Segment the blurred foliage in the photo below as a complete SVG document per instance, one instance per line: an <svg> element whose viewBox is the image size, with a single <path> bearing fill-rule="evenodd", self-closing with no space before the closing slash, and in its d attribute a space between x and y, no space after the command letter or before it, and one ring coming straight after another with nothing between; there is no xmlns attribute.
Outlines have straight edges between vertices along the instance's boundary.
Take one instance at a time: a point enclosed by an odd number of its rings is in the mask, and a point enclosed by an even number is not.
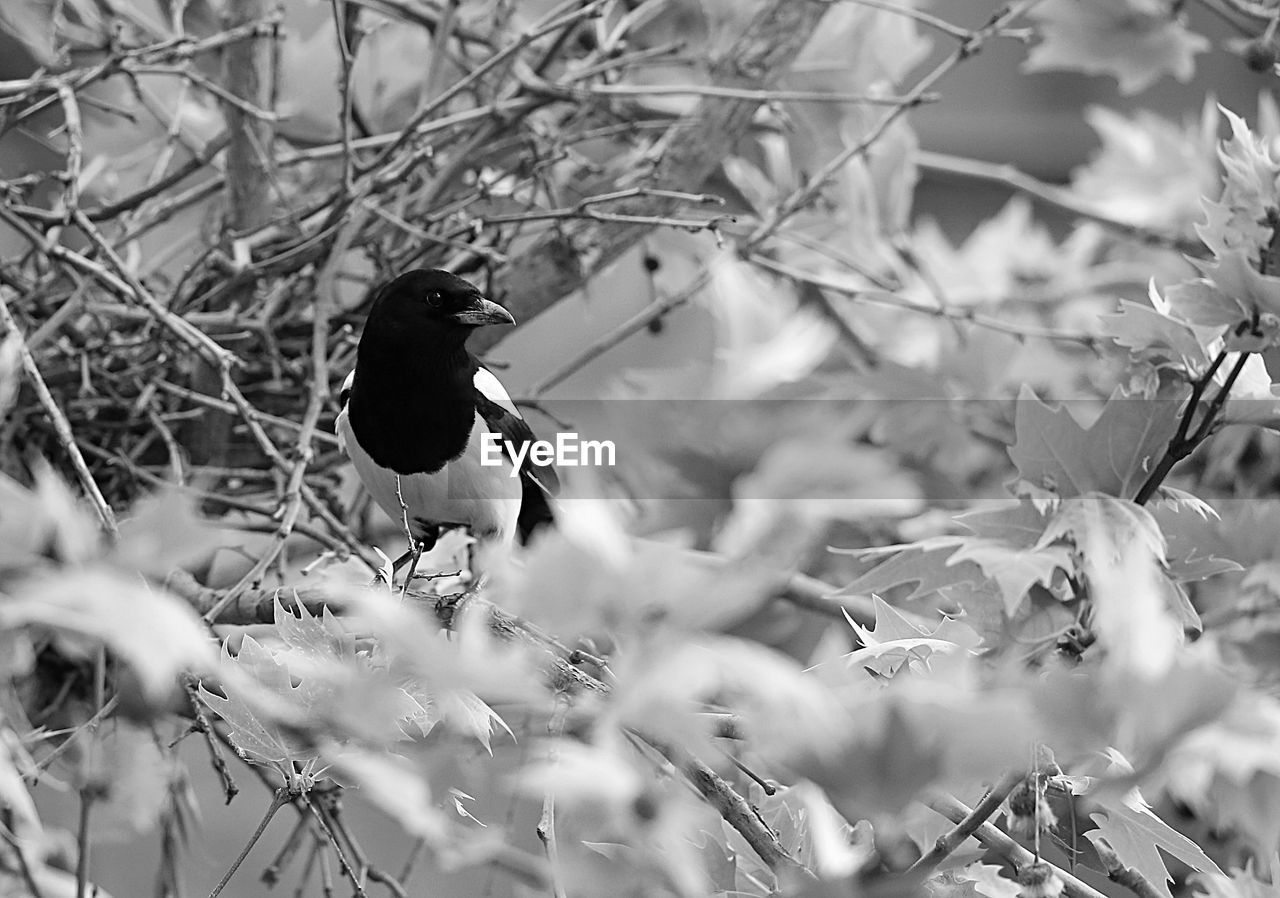
<svg viewBox="0 0 1280 898"><path fill-rule="evenodd" d="M92 863L91 848L113 835L156 833L158 895L237 889L240 860L219 857L218 886L193 874L200 800L178 746L198 742L237 814L246 855L286 806L298 814L264 880L410 895L419 855L436 871L487 867L508 894L691 896L892 894L1253 898L1280 885L1280 437L1280 113L1269 96L1247 111L1190 103L1182 120L1095 107L1086 115L1102 146L1064 185L918 147L911 110L944 98L949 76L995 41L1027 44L1027 71L1070 69L1113 78L1127 95L1191 74L1202 55L1223 52L1275 75L1275 0L1019 0L974 23L908 0L563 2L348 0L269 6L257 0L21 0L0 6L0 31L30 62L0 81L0 786L0 895L73 896L114 875ZM364 518L331 429L370 286L410 266L443 266L467 275L526 318L553 316L576 291L640 308L581 344L543 342L531 409L618 444L616 468L568 471L555 529L510 557L491 558L479 590L451 574L468 541L455 534L423 561L433 580L392 588ZM921 172L999 187L1014 197L961 240L912 210ZM571 403L556 388L633 337L652 354ZM410 861L389 860L344 810L356 795L418 843ZM692 309L710 322L708 346L676 356L669 345ZM1224 19L1241 35L1217 48L1185 16L1191 5ZM537 837L487 810L495 796L540 810ZM59 790L75 797L80 819L65 828L43 806ZM530 752L514 775L496 757L515 738ZM476 795L461 761L491 772Z"/></svg>

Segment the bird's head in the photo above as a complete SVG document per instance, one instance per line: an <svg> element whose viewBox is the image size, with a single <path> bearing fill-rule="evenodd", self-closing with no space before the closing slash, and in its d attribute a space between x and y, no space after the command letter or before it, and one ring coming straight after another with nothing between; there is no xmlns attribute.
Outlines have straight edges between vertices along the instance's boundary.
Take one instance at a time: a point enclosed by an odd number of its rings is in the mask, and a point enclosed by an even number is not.
<svg viewBox="0 0 1280 898"><path fill-rule="evenodd" d="M488 299L471 283L447 271L436 269L418 269L401 274L380 290L375 298L369 314L369 324L378 322L411 334L426 329L447 333L452 332L463 338L475 327L493 324L515 324L513 316L500 305Z"/></svg>

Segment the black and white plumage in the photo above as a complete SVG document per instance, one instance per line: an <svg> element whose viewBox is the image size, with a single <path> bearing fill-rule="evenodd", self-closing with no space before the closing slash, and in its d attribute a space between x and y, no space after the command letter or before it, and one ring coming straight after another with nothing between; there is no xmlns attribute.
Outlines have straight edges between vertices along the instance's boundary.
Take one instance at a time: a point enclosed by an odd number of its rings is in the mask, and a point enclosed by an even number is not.
<svg viewBox="0 0 1280 898"><path fill-rule="evenodd" d="M394 521L402 522L401 497L415 538L430 548L443 530L465 526L478 540L509 545L517 536L523 543L535 528L553 519L548 497L559 489L553 465L535 465L526 451L518 476L512 476L516 457L505 451L509 443L517 447L530 443L535 437L499 381L466 348L467 337L478 326L515 323L509 312L486 298L471 283L444 270L408 271L377 290L358 346L356 367L343 385L342 409L336 421L339 440L372 498ZM482 433L495 433L505 447L501 465L481 465Z"/></svg>

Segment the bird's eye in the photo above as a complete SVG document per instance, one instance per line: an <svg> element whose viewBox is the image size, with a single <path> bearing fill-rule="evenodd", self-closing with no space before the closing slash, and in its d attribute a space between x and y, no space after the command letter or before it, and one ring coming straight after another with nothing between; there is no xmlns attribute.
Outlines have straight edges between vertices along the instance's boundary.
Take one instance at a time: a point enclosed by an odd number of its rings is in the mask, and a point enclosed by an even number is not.
<svg viewBox="0 0 1280 898"><path fill-rule="evenodd" d="M426 299L428 304L432 307L436 307L440 305L442 297L440 293L436 291L432 291L427 293Z"/></svg>

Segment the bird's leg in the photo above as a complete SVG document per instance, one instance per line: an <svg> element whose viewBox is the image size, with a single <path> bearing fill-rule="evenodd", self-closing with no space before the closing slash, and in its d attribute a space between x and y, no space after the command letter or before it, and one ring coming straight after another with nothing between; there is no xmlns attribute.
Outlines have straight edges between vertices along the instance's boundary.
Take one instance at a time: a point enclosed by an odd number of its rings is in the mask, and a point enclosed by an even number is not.
<svg viewBox="0 0 1280 898"><path fill-rule="evenodd" d="M396 494L399 504L402 516L402 525L411 553L414 549L416 542L410 524L408 507L403 497L401 489L401 478L397 472L395 481L396 487Z"/></svg>
<svg viewBox="0 0 1280 898"><path fill-rule="evenodd" d="M411 550L407 554L409 561L409 567L402 584L401 596L403 596L409 587L413 579L422 554L431 550L438 540L440 531L438 527L433 529L429 527L425 529L423 539L413 539ZM404 561L405 557L403 555L395 567Z"/></svg>

